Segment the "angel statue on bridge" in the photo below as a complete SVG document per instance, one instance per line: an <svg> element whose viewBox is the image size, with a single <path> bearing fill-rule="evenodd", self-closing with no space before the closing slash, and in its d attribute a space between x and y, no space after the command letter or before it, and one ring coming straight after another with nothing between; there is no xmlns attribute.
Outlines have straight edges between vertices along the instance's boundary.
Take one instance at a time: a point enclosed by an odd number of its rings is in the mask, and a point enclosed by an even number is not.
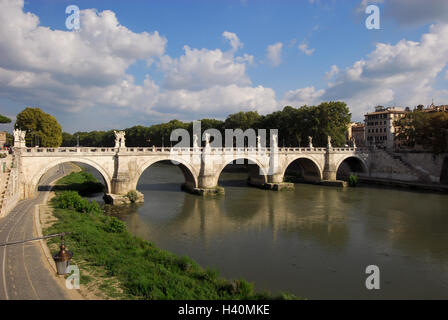
<svg viewBox="0 0 448 320"><path fill-rule="evenodd" d="M26 146L25 138L26 134L26 131L18 130L20 129L15 129L13 133L14 135L14 147L21 148L27 147Z"/></svg>
<svg viewBox="0 0 448 320"><path fill-rule="evenodd" d="M278 139L276 134L273 134L272 137L272 145L271 147L275 149L279 148L278 147Z"/></svg>
<svg viewBox="0 0 448 320"><path fill-rule="evenodd" d="M120 148L125 147L125 131L115 131L114 129L115 139L115 148Z"/></svg>
<svg viewBox="0 0 448 320"><path fill-rule="evenodd" d="M328 149L332 148L331 140L331 136L328 136L327 139L327 147Z"/></svg>
<svg viewBox="0 0 448 320"><path fill-rule="evenodd" d="M310 136L308 137L309 141L309 148L313 148L312 139L314 139Z"/></svg>

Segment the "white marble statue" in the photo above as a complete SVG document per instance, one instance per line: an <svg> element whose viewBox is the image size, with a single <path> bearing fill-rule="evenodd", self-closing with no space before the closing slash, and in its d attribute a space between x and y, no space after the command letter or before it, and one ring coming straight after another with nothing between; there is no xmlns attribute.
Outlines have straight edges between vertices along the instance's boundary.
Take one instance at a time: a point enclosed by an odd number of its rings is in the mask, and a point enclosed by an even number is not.
<svg viewBox="0 0 448 320"><path fill-rule="evenodd" d="M328 136L327 139L328 143L327 141L327 148L330 148L328 149L332 148L331 140L331 136Z"/></svg>
<svg viewBox="0 0 448 320"><path fill-rule="evenodd" d="M209 133L205 133L205 146L206 148L210 148L210 135Z"/></svg>
<svg viewBox="0 0 448 320"><path fill-rule="evenodd" d="M26 140L25 142L26 131L18 130L20 129L15 129L13 133L14 133L14 147L18 148L22 148L26 147Z"/></svg>
<svg viewBox="0 0 448 320"><path fill-rule="evenodd" d="M272 137L272 148L277 149L278 147L278 138L276 134L273 134Z"/></svg>
<svg viewBox="0 0 448 320"><path fill-rule="evenodd" d="M257 136L257 149L260 150L261 150L262 146L261 145L261 137L259 136Z"/></svg>
<svg viewBox="0 0 448 320"><path fill-rule="evenodd" d="M307 137L309 138L309 148L313 148L312 139L312 137L311 136Z"/></svg>
<svg viewBox="0 0 448 320"><path fill-rule="evenodd" d="M125 147L125 131L114 131L115 137L115 148L120 148Z"/></svg>

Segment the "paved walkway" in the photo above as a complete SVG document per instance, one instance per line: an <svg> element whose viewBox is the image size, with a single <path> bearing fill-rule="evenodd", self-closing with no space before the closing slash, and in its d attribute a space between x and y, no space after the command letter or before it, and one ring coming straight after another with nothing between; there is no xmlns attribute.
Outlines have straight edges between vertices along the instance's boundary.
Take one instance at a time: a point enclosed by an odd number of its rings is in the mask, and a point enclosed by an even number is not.
<svg viewBox="0 0 448 320"><path fill-rule="evenodd" d="M50 268L49 263L45 260L42 249L38 241L33 242L0 247L0 300L25 300L48 299L52 300L65 299L70 299L74 296L69 293L69 290L63 287L61 282ZM35 205L40 204L43 200L47 191L41 191L36 199L21 200L16 207L5 217L0 219L0 243L23 240L33 238L37 236L34 225L34 215ZM42 185L48 185L53 181L64 175L63 171L70 168L69 164L64 164L52 169L46 174L42 180Z"/></svg>

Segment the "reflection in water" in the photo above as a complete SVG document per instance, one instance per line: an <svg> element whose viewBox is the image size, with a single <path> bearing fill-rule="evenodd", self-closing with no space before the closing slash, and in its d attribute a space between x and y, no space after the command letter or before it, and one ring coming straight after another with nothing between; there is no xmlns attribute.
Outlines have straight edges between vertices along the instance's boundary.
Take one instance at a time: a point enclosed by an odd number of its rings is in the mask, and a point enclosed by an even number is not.
<svg viewBox="0 0 448 320"><path fill-rule="evenodd" d="M231 278L245 278L255 283L257 289L275 292L284 291L311 298L448 298L448 217L446 210L448 203L448 195L419 193L375 188L352 188L344 189L302 184L297 184L294 191L274 192L245 186L247 173L223 173L220 182L226 189L225 196L204 198L179 191L184 177L178 168L156 163L144 173L137 188L145 194L145 203L139 207L128 207L127 212L121 216L133 233L154 242L160 247L182 255L190 256L204 266L218 267L224 277ZM381 289L373 292L365 289L365 268L370 264L378 265L381 272Z"/></svg>

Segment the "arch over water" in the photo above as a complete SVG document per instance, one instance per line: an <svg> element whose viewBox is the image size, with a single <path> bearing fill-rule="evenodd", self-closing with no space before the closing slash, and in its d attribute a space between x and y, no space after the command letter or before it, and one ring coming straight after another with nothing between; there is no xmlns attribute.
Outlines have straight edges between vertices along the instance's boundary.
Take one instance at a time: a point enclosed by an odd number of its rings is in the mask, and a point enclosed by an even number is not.
<svg viewBox="0 0 448 320"><path fill-rule="evenodd" d="M291 170L294 176L294 182L311 182L316 183L322 181L322 170L316 160L310 157L304 156L299 156L294 159L286 165L282 174L284 178L288 170Z"/></svg>
<svg viewBox="0 0 448 320"><path fill-rule="evenodd" d="M139 179L140 181L141 176L150 166L154 164L168 161L172 163L172 165L179 167L185 179L185 185L192 189L197 188L198 184L197 178L198 174L195 170L189 163L184 160L180 158L175 158L171 157L169 158L164 158L152 159L146 162L140 167L136 176L134 189L136 189Z"/></svg>
<svg viewBox="0 0 448 320"><path fill-rule="evenodd" d="M342 180L347 179L350 174L350 173L367 174L368 174L368 167L365 161L361 158L355 155L354 155L343 158L337 165L336 168L336 179L338 179Z"/></svg>
<svg viewBox="0 0 448 320"><path fill-rule="evenodd" d="M33 190L37 192L38 184L42 177L46 172L52 168L61 164L66 163L76 162L86 164L94 168L101 174L106 185L105 193L110 192L111 188L110 181L111 183L111 178L104 168L99 164L92 160L83 158L69 159L65 158L61 158L51 162L47 164L36 173L31 181Z"/></svg>
<svg viewBox="0 0 448 320"><path fill-rule="evenodd" d="M214 177L214 181L215 185L218 185L218 182L224 168L229 165L238 160L244 160L248 161L247 168L248 166L249 179L249 183L253 185L262 186L267 183L267 173L264 167L255 157L247 156L240 156L236 155L230 158L227 158L225 162L219 166Z"/></svg>

